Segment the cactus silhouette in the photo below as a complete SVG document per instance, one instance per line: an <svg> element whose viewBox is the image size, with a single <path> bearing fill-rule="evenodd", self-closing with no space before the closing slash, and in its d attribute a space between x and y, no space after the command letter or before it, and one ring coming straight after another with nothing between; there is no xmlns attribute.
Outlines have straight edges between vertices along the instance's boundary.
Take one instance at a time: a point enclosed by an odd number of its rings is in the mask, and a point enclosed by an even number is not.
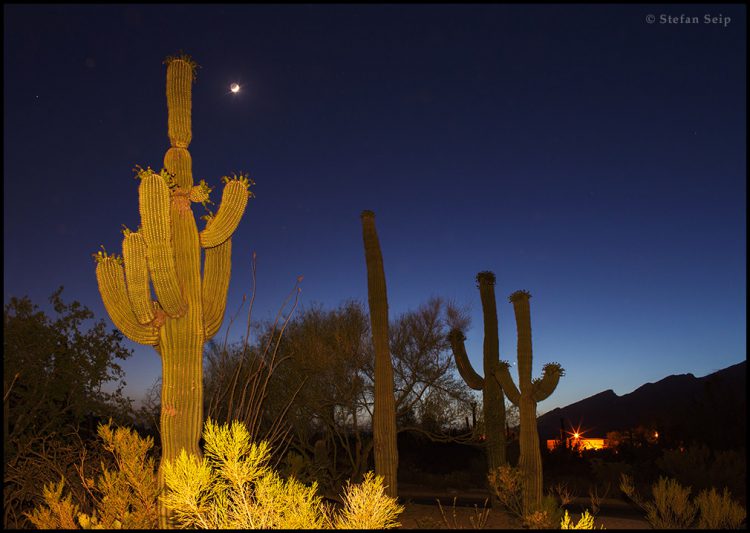
<svg viewBox="0 0 750 533"><path fill-rule="evenodd" d="M210 190L204 181L194 186L191 157L187 148L191 140L191 91L197 65L187 56L167 57L166 88L170 147L164 157L165 170L158 174L148 169L138 171L141 226L137 231L123 230L122 258L101 251L94 255L97 261L96 275L103 302L114 324L131 340L154 347L162 360L162 383L160 424L162 459L174 462L182 450L200 457L199 441L203 422L202 354L204 343L217 333L223 320L231 267L231 238L246 208L252 182L244 175L223 178L225 184L221 204L216 216L208 215L205 230L198 232L190 202L208 203ZM160 528L169 526L165 509L160 505ZM201 279L201 248L206 252ZM158 300L153 302L149 282ZM158 481L163 486L161 467Z"/></svg>
<svg viewBox="0 0 750 533"><path fill-rule="evenodd" d="M548 397L555 389L560 379L564 374L564 369L557 363L547 363L543 368L543 378L532 380L532 353L530 311L529 300L531 296L528 291L515 291L509 298L514 307L518 338L517 351L519 387L515 386L509 371L510 363L501 360L493 373L510 401L519 408L520 424L520 451L519 466L523 479L523 505L524 513L529 513L540 509L542 501L542 468L536 416L536 405Z"/></svg>
<svg viewBox="0 0 750 533"><path fill-rule="evenodd" d="M506 437L505 433L506 417L503 390L494 376L494 370L499 361L498 326L497 311L494 291L495 277L493 272L485 271L477 274L476 278L479 289L483 312L484 328L483 357L484 379L474 370L468 358L464 343L465 337L462 331L453 328L448 336L459 372L468 386L475 390L483 390L483 412L485 427L488 472L506 463Z"/></svg>
<svg viewBox="0 0 750 533"><path fill-rule="evenodd" d="M398 457L396 431L393 370L389 346L387 294L382 256L375 224L375 215L372 211L364 210L361 215L367 272L369 309L375 357L375 375L374 382L375 392L373 418L373 430L375 465L376 474L384 477L386 495L397 498L397 477Z"/></svg>

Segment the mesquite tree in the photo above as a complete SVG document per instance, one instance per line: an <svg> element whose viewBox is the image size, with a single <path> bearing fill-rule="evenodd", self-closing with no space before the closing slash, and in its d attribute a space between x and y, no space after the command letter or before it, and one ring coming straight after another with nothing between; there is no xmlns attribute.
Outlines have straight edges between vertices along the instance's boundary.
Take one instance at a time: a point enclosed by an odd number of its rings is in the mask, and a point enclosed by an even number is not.
<svg viewBox="0 0 750 533"><path fill-rule="evenodd" d="M114 324L131 340L154 347L162 360L162 384L160 425L162 448L162 465L165 460L174 462L182 450L200 457L199 441L203 422L202 360L204 343L218 331L223 320L231 266L231 238L246 208L251 182L246 176L226 177L221 205L216 216L207 216L205 229L198 231L190 202L208 203L210 190L204 180L193 186L191 155L187 148L191 141L191 94L196 65L188 56L167 58L166 89L170 147L164 157L164 169L158 174L150 170L140 170L139 203L141 226L137 231L124 230L122 258L99 251L97 258L96 276L103 302ZM160 527L168 527L166 511L160 507ZM206 255L201 278L201 249ZM151 285L157 299L152 301ZM160 467L160 486L163 481Z"/></svg>
<svg viewBox="0 0 750 533"><path fill-rule="evenodd" d="M397 498L397 470L398 462L393 370L389 347L387 294L382 256L375 224L375 215L372 211L364 210L361 215L368 284L368 299L375 360L373 424L374 453L376 474L383 476L387 495Z"/></svg>
<svg viewBox="0 0 750 533"><path fill-rule="evenodd" d="M476 278L480 294L483 312L484 328L483 355L484 379L474 370L468 358L464 343L465 337L461 329L454 329L449 333L449 338L457 366L460 374L468 386L483 393L483 411L485 427L487 458L489 473L506 463L506 423L505 400L501 386L493 376L495 368L499 362L498 322L494 287L496 278L493 272L485 271L477 274Z"/></svg>
<svg viewBox="0 0 750 533"><path fill-rule="evenodd" d="M548 363L543 366L543 378L532 379L532 350L529 300L531 296L528 291L515 291L509 298L514 307L518 335L517 350L519 387L517 388L510 375L508 362L502 360L496 368L494 375L511 402L520 408L520 434L519 439L520 451L519 466L523 479L523 503L524 515L540 509L542 499L542 465L537 426L536 409L537 403L547 398L555 389L565 370L557 363Z"/></svg>

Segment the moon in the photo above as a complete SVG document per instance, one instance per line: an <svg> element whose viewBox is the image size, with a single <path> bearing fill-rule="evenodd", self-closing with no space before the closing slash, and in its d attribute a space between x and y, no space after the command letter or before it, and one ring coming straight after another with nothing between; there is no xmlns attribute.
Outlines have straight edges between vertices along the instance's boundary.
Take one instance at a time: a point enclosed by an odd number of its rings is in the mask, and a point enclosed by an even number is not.
<svg viewBox="0 0 750 533"><path fill-rule="evenodd" d="M232 83L230 87L231 92L236 94L237 93L240 91L240 85L237 83Z"/></svg>

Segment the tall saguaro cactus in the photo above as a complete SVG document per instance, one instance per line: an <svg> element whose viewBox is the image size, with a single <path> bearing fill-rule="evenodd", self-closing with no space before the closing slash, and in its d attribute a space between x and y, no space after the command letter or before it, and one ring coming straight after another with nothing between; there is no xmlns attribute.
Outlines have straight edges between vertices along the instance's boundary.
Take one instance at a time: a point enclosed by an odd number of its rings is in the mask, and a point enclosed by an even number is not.
<svg viewBox="0 0 750 533"><path fill-rule="evenodd" d="M149 170L140 170L139 205L142 226L136 231L125 230L122 247L123 258L100 251L97 255L96 277L103 302L114 324L131 340L154 347L162 361L161 425L162 461L174 462L182 450L200 457L199 441L203 422L202 354L204 343L218 331L223 320L231 267L231 238L246 208L251 181L243 175L227 178L217 216L208 216L205 228L199 233L190 202L208 202L210 190L204 181L194 186L191 157L187 148L191 140L191 92L196 66L188 56L167 58L166 89L170 146L164 157L164 169L159 175ZM165 509L160 505L160 528L169 526ZM201 248L206 253L201 278ZM150 283L158 300L153 301ZM163 482L160 468L160 487Z"/></svg>
<svg viewBox="0 0 750 533"><path fill-rule="evenodd" d="M397 497L397 470L398 464L393 369L389 347L387 295L383 262L379 241L375 225L375 213L366 209L361 215L368 284L368 299L375 356L375 391L373 421L375 468L377 475L383 476L386 487L385 492L392 497Z"/></svg>
<svg viewBox="0 0 750 533"><path fill-rule="evenodd" d="M531 379L532 365L532 352L530 310L529 300L531 296L528 291L516 291L508 297L514 308L518 335L517 350L519 387L517 388L510 375L508 362L502 360L493 373L511 402L519 407L520 423L520 453L519 464L523 481L523 505L524 513L529 513L539 509L542 502L542 466L537 425L536 406L553 392L565 370L557 363L547 363L543 368L543 378Z"/></svg>
<svg viewBox="0 0 750 533"><path fill-rule="evenodd" d="M494 377L494 371L499 361L498 320L494 288L496 278L493 272L485 271L477 274L476 278L479 288L482 305L484 326L483 359L484 379L474 370L468 358L464 343L465 337L462 331L453 328L448 336L459 372L468 386L483 393L483 411L485 427L487 458L489 472L506 463L506 440L505 431L506 417L503 391L498 382Z"/></svg>

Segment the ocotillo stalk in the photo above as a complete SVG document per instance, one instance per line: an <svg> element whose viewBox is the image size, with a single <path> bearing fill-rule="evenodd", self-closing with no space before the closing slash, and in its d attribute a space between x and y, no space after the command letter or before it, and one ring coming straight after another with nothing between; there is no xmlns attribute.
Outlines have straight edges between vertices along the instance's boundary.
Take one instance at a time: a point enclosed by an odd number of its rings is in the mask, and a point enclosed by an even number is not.
<svg viewBox="0 0 750 533"><path fill-rule="evenodd" d="M502 360L495 371L495 377L512 403L519 407L520 425L520 450L519 467L521 471L523 482L522 492L524 513L530 513L540 509L542 501L542 467L537 425L536 409L537 403L547 398L555 389L565 370L557 363L547 363L543 368L543 378L532 380L532 349L529 299L531 295L526 291L515 291L509 298L514 307L518 339L517 349L519 388L516 387L510 375L508 362Z"/></svg>
<svg viewBox="0 0 750 533"><path fill-rule="evenodd" d="M384 477L385 493L392 497L397 497L397 469L398 465L393 370L389 346L388 323L388 310L386 286L382 255L375 226L375 213L365 210L361 215L367 272L369 309L375 357L375 376L374 380L375 392L373 418L373 430L375 465L376 474Z"/></svg>
<svg viewBox="0 0 750 533"><path fill-rule="evenodd" d="M478 273L476 278L482 303L484 326L483 359L484 379L474 370L468 358L464 343L465 335L459 330L455 329L450 332L449 339L459 372L468 386L475 390L483 390L483 411L485 427L487 461L489 472L506 463L506 444L505 427L506 423L504 397L502 389L493 375L495 368L499 361L498 321L494 289L495 281L494 273L487 271Z"/></svg>
<svg viewBox="0 0 750 533"><path fill-rule="evenodd" d="M210 190L203 180L194 187L190 154L187 148L191 140L191 94L195 65L187 56L167 59L166 91L168 111L168 134L171 146L164 156L164 169L159 175L149 169L140 171L139 204L142 227L137 231L124 230L123 259L103 252L96 254L97 263L96 275L103 302L113 322L127 337L136 342L154 346L162 361L161 427L162 461L174 462L182 450L200 457L199 441L203 422L203 344L219 330L223 320L231 267L231 238L244 212L248 200L251 181L244 176L226 178L221 205L215 217L209 216L204 230L199 233L190 202L208 203ZM159 502L160 528L170 527L166 509ZM201 279L201 248L205 250L204 272ZM158 301L152 301L150 282ZM163 488L163 480L160 467L159 480Z"/></svg>

